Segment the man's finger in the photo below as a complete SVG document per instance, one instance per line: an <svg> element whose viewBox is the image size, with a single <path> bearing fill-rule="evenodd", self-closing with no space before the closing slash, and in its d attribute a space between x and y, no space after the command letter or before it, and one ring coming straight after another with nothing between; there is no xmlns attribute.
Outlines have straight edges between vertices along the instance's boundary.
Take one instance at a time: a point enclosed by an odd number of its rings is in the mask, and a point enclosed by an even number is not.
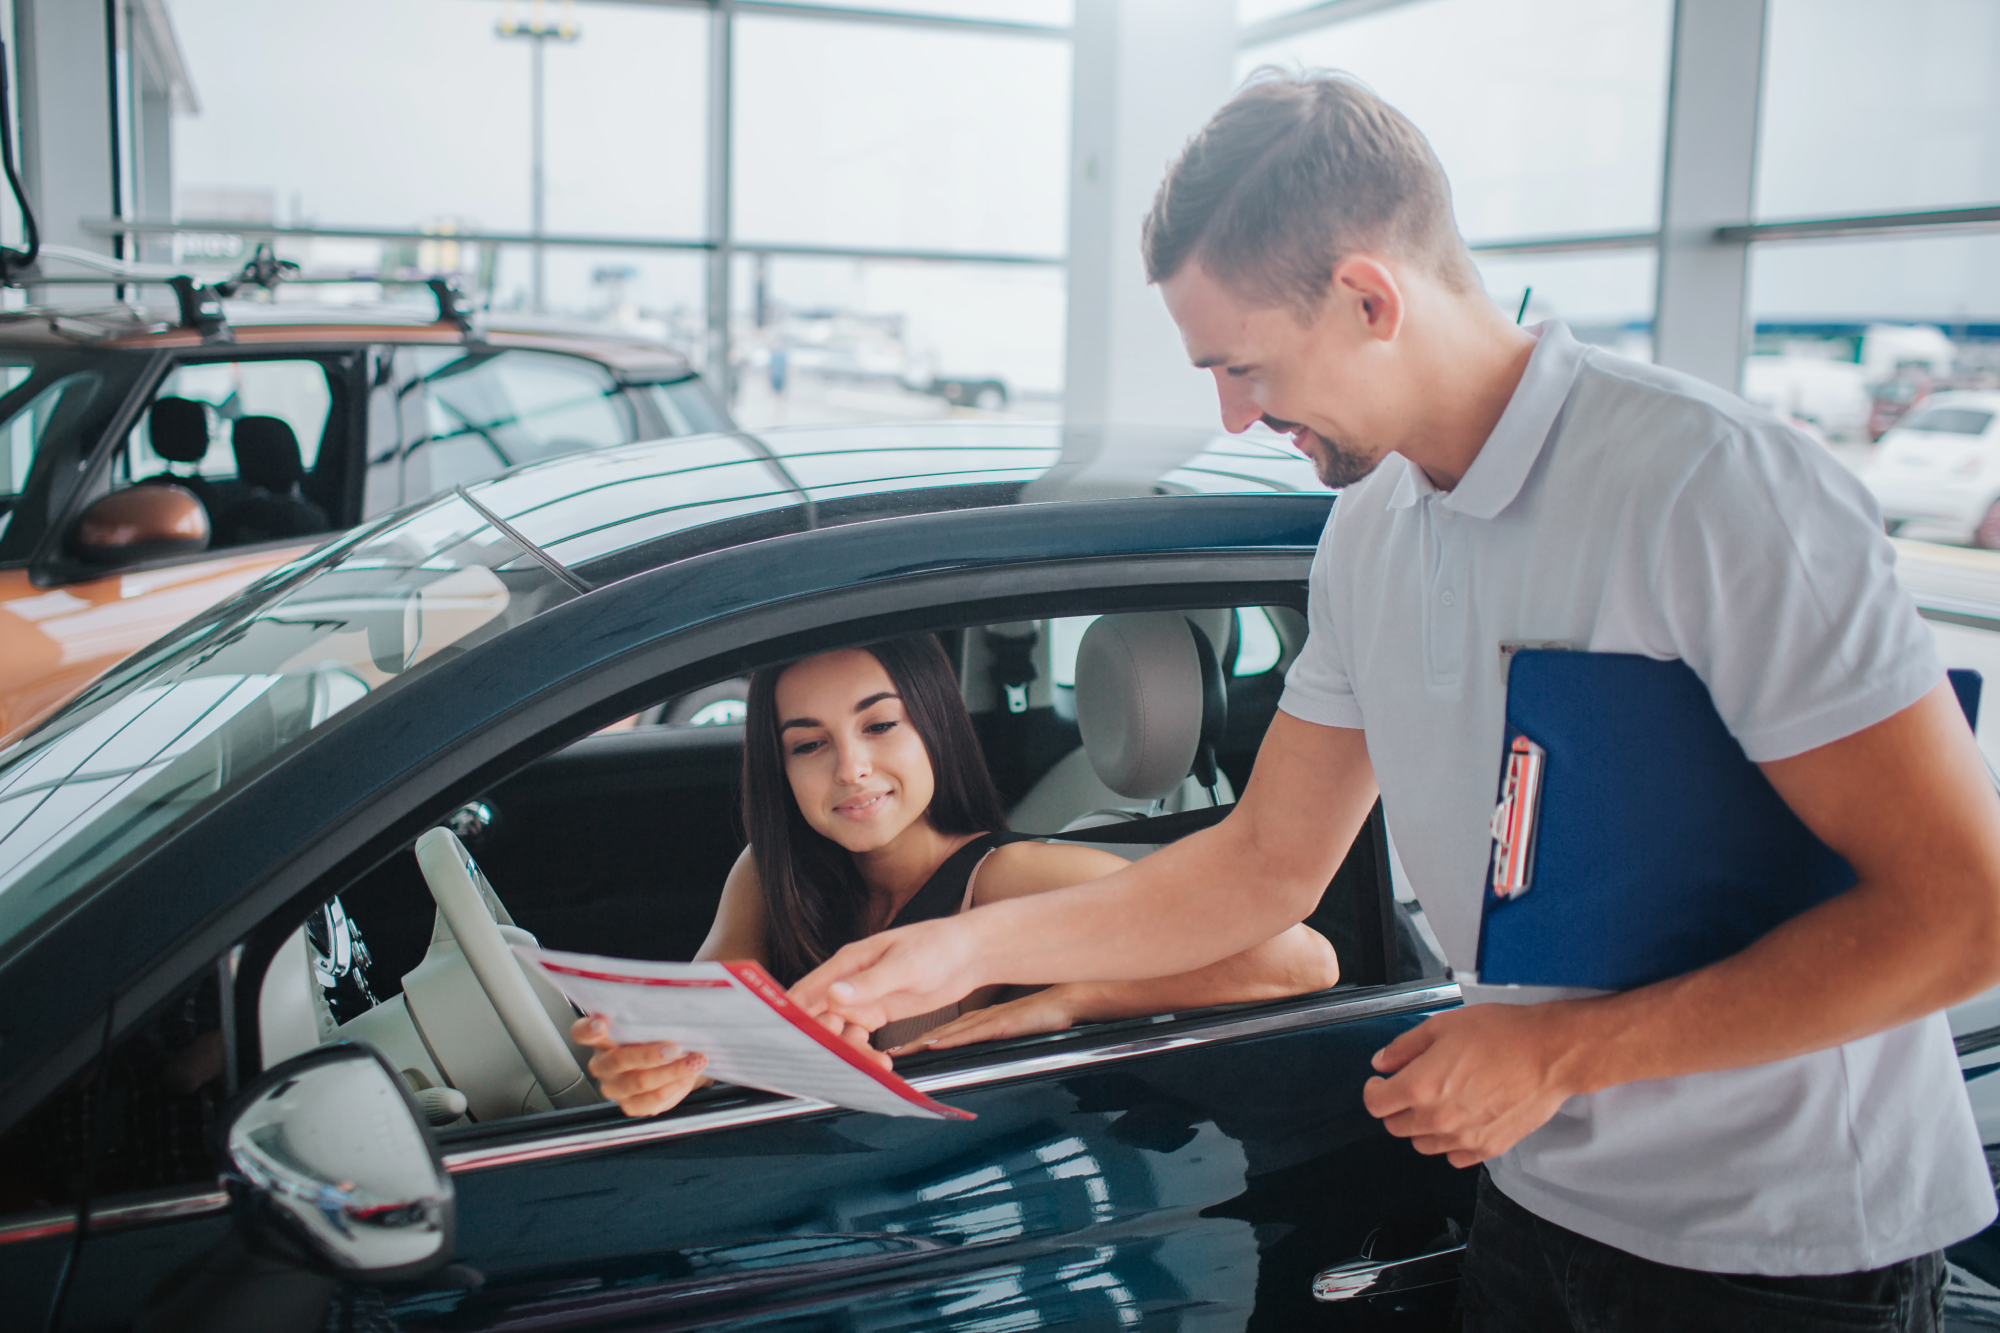
<svg viewBox="0 0 2000 1333"><path fill-rule="evenodd" d="M892 932L883 932L845 946L794 985L789 992L790 998L811 1014L818 1016L831 1007L829 990L837 984L842 986L839 1008L846 1010L854 996L852 988L845 984L847 978L874 965L890 947L887 941Z"/></svg>
<svg viewBox="0 0 2000 1333"><path fill-rule="evenodd" d="M1373 1066L1378 1073L1387 1075L1399 1071L1432 1045L1438 1034L1433 1025L1437 1019L1431 1019L1402 1033L1387 1046L1376 1052L1372 1059Z"/></svg>

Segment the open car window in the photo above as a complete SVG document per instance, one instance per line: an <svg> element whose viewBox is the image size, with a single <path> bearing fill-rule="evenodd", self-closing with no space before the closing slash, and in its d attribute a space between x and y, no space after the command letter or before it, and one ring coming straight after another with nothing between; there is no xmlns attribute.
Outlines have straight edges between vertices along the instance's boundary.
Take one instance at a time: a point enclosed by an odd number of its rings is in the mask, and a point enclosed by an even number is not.
<svg viewBox="0 0 2000 1333"><path fill-rule="evenodd" d="M724 878L744 844L736 791L742 761L744 677L733 674L661 700L610 734L600 732L545 756L447 817L496 892L505 937L578 952L661 960L690 959L710 929ZM555 1110L490 1012L476 1022L478 988L440 919L414 855L406 849L351 885L283 944L263 981L259 1010L265 1066L319 1042L343 1038L371 1041L436 1105L448 1136ZM1073 702L1057 702L1074 687L1075 642L1089 618L1055 618L941 631L994 777L1017 830L1047 834L1116 802L1129 819L1234 800L1275 709L1283 668L1303 640L1303 619L1293 606L1250 606L1189 611L1212 631L1234 673L1217 796L1195 787L1159 802L1107 796L1082 750ZM1443 967L1392 899L1378 818L1309 921L1341 954L1343 988L1443 976ZM1010 713L1000 657L1027 638L1039 683L1030 707ZM950 1053L955 1062L1001 1061L1017 1042ZM566 1032L570 1012L559 998L544 997L551 1021ZM734 1091L719 1090L684 1104L689 1115ZM1112 850L1143 856L1146 846Z"/></svg>

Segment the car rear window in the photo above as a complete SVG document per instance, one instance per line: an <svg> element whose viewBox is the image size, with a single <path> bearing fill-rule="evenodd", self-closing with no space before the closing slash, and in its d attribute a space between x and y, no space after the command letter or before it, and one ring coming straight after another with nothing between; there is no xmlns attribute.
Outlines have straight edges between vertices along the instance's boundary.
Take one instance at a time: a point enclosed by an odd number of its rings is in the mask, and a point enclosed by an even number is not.
<svg viewBox="0 0 2000 1333"><path fill-rule="evenodd" d="M1916 412L1908 421L1898 423L1903 429L1919 431L1975 436L1983 434L1994 419L1995 412L1955 407L1933 407Z"/></svg>

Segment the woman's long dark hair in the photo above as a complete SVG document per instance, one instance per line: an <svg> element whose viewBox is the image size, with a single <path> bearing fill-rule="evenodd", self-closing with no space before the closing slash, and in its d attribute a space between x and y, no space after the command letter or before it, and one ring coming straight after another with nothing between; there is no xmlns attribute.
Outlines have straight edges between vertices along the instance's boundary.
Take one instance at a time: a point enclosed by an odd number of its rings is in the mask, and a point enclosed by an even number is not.
<svg viewBox="0 0 2000 1333"><path fill-rule="evenodd" d="M743 819L767 910L767 954L774 976L788 987L843 946L867 934L868 892L850 853L806 823L786 775L775 695L777 683L789 663L752 672L747 706L742 793ZM927 812L932 828L947 835L1005 831L1005 815L947 655L935 637L924 633L864 647L883 666L903 704L905 715L923 742L934 774L934 794Z"/></svg>

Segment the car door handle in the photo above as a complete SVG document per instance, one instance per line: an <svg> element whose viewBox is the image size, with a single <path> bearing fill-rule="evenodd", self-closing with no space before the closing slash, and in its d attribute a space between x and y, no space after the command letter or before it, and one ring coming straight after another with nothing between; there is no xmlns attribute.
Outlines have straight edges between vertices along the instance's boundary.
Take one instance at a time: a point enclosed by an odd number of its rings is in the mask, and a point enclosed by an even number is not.
<svg viewBox="0 0 2000 1333"><path fill-rule="evenodd" d="M1460 1275L1465 1247L1459 1244L1404 1259L1380 1261L1365 1257L1321 1271L1312 1279L1312 1295L1316 1301L1327 1303L1406 1292L1456 1281Z"/></svg>

